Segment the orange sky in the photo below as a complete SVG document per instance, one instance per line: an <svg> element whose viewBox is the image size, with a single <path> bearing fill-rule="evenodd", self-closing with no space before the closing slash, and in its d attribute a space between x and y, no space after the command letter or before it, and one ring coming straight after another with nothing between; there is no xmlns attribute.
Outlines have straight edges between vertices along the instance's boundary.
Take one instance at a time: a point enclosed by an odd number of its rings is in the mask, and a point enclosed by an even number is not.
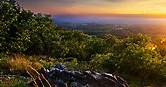
<svg viewBox="0 0 166 87"><path fill-rule="evenodd" d="M36 12L48 13L53 15L58 14L71 14L75 15L86 14L106 15L115 14L141 14L150 16L165 17L166 11L166 0L19 0L20 5L26 9L28 9L32 10Z"/></svg>

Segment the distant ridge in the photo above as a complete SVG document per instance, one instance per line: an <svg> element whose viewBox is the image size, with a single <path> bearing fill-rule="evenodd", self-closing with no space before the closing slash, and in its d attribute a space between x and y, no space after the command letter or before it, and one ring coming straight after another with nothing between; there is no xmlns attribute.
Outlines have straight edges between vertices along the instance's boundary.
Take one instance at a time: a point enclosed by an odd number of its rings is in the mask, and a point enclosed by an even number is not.
<svg viewBox="0 0 166 87"><path fill-rule="evenodd" d="M110 16L106 15L108 16L100 15L102 16L96 15L56 15L52 17L53 21L57 23L65 23L63 22L67 23L65 22L74 23L90 23L105 24L161 24L166 23L166 18L162 18L156 17L157 18L151 17L147 17L139 15L134 15L130 16L126 14L127 15L122 15L116 16L118 15L113 16L115 15Z"/></svg>
<svg viewBox="0 0 166 87"><path fill-rule="evenodd" d="M74 17L79 16L91 16L104 17L139 17L152 18L166 18L166 14L56 14L52 16L76 16Z"/></svg>

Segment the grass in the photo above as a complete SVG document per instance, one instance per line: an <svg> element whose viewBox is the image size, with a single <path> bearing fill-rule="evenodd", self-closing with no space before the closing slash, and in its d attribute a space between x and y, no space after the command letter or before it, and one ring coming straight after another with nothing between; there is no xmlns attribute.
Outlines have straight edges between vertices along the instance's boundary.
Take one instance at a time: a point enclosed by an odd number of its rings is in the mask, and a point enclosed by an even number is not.
<svg viewBox="0 0 166 87"><path fill-rule="evenodd" d="M90 70L91 67L89 63L85 62L81 62L76 60L78 59L74 59L70 61L67 61L63 59L58 59L48 58L44 58L41 56L28 56L17 54L18 55L9 56L1 59L0 62L0 67L1 68L8 70L11 70L11 72L15 72L18 71L19 73L19 74L14 74L15 76L10 76L14 73L10 73L3 75L5 74L1 75L1 74L3 71L4 70L0 69L0 82L0 87L26 87L26 85L27 81L23 79L18 78L20 74L25 73L25 71L28 67L32 67L40 71L41 67L49 68L59 63L65 64L64 65L68 68L66 69L72 70L76 70L81 71ZM130 76L125 76L123 77L128 78L128 81L130 85L130 87L140 87L141 83L141 80ZM150 82L146 83L152 86L148 86L150 87L153 87ZM25 76L26 79L29 76ZM3 77L1 77L1 76L5 76Z"/></svg>
<svg viewBox="0 0 166 87"><path fill-rule="evenodd" d="M34 62L35 61L30 61L27 56L21 55L16 55L9 57L7 61L8 61L9 68L13 70L15 70L24 71L28 69L26 68L32 67L36 69L37 70L39 70L43 67L41 63L40 65L40 63L36 61Z"/></svg>
<svg viewBox="0 0 166 87"><path fill-rule="evenodd" d="M1 75L0 78L0 87L26 87L26 81L17 77L17 76Z"/></svg>

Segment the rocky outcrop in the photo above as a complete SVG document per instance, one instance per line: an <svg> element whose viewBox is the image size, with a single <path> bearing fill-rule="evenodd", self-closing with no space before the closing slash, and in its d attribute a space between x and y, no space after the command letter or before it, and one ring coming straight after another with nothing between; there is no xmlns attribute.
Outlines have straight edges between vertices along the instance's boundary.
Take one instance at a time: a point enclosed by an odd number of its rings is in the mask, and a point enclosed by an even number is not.
<svg viewBox="0 0 166 87"><path fill-rule="evenodd" d="M112 75L114 74L104 73L99 73L91 71L79 72L81 71L70 71L66 69L65 69L63 65L56 65L56 66L50 69L51 70L45 70L44 67L40 74L36 71L37 70L32 69L28 71L27 72L32 76L30 77L36 78L35 80L31 82L32 86L45 87L129 87L127 81L126 81L122 78L120 76ZM38 74L33 74L36 73ZM33 76L34 75L36 76Z"/></svg>

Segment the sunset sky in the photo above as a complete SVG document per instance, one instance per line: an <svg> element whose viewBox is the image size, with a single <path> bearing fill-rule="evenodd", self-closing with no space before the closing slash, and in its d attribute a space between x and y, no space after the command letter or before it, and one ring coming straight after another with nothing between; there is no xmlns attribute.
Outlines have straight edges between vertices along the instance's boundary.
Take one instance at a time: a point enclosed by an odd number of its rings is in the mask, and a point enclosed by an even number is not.
<svg viewBox="0 0 166 87"><path fill-rule="evenodd" d="M31 10L35 12L39 12L46 13L53 15L60 14L71 14L76 15L85 14L93 14L98 15L103 14L101 15L118 14L136 14L153 15L159 15L161 16L166 14L166 0L19 0L19 3L23 8Z"/></svg>

